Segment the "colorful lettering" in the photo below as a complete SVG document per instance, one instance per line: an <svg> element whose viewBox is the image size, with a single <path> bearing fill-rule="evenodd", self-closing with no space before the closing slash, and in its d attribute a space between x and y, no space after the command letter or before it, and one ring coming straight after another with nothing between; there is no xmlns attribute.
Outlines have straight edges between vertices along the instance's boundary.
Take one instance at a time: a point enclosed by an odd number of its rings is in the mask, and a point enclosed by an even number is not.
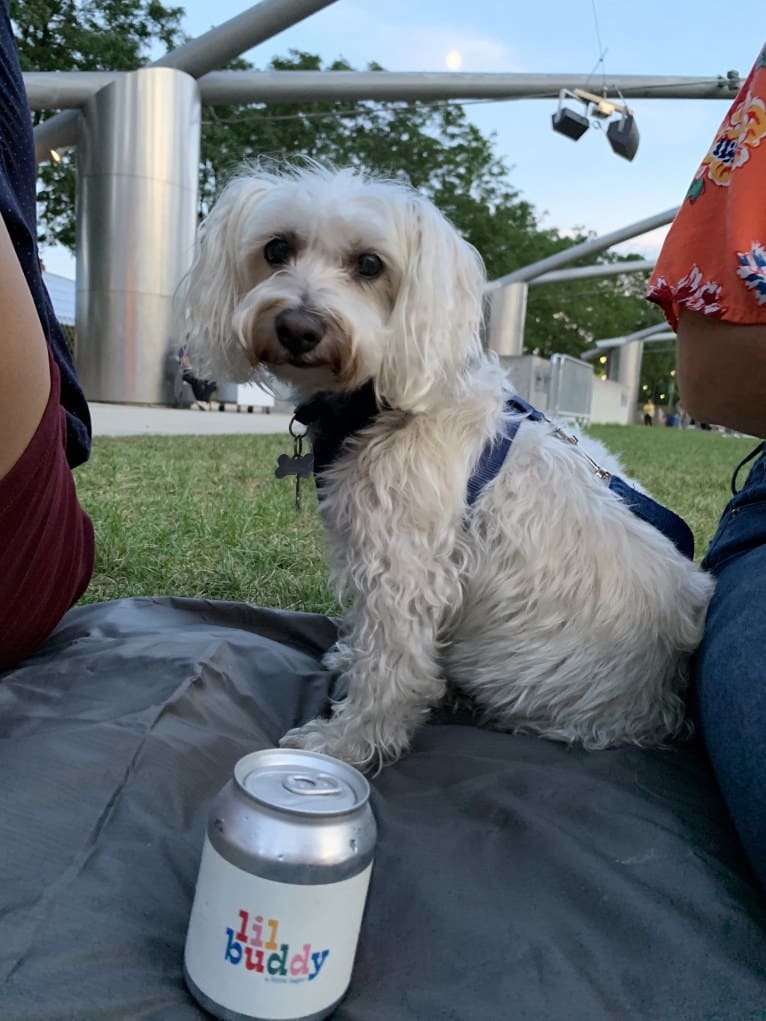
<svg viewBox="0 0 766 1021"><path fill-rule="evenodd" d="M287 973L287 957L289 948L287 944L283 944L280 948L280 954L272 953L269 957L267 964L267 970L270 975L280 975L285 976Z"/></svg>
<svg viewBox="0 0 766 1021"><path fill-rule="evenodd" d="M291 960L289 968L290 974L294 976L301 975L308 976L309 972L309 960L311 948L310 944L303 944L303 954L296 954Z"/></svg>
<svg viewBox="0 0 766 1021"><path fill-rule="evenodd" d="M329 954L329 949L325 949L324 951L312 953L311 958L315 968L314 972L308 976L309 982L316 978L324 962Z"/></svg>
<svg viewBox="0 0 766 1021"><path fill-rule="evenodd" d="M248 946L245 950L245 961L247 970L254 970L259 973L263 973L264 969L264 957L263 950L259 949L254 952L252 948ZM255 960L252 958L254 953Z"/></svg>
<svg viewBox="0 0 766 1021"><path fill-rule="evenodd" d="M224 959L233 965L238 965L244 960L246 970L262 974L266 973L277 981L289 974L295 979L312 981L317 977L330 953L329 949L313 952L310 943L304 943L300 952L290 957L290 947L288 943L278 944L279 919L266 918L268 941L264 944L264 919L262 915L254 916L251 924L250 912L243 909L238 911L239 927L236 932L233 928L226 928L227 939ZM266 950L274 951L266 957Z"/></svg>
<svg viewBox="0 0 766 1021"><path fill-rule="evenodd" d="M242 947L240 943L235 940L233 929L227 927L227 945L224 959L235 965L239 964L242 958Z"/></svg>
<svg viewBox="0 0 766 1021"><path fill-rule="evenodd" d="M278 948L277 935L279 922L273 919L268 919L267 923L270 933L269 941L265 945L265 949L271 950L275 950Z"/></svg>
<svg viewBox="0 0 766 1021"><path fill-rule="evenodd" d="M250 939L251 944L256 947L260 947L263 945L262 940L262 927L263 919L261 915L257 915L254 920L252 927L253 935Z"/></svg>
<svg viewBox="0 0 766 1021"><path fill-rule="evenodd" d="M241 910L238 913L240 920L240 927L235 938L239 941L243 943L247 941L247 930L249 915L247 911Z"/></svg>

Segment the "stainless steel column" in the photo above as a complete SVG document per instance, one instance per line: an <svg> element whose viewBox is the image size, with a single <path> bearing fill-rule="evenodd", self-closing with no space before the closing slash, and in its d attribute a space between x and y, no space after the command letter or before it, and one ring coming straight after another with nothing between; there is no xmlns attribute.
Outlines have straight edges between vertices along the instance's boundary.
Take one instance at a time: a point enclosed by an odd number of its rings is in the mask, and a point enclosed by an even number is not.
<svg viewBox="0 0 766 1021"><path fill-rule="evenodd" d="M172 296L191 262L196 224L200 133L200 106L197 82L184 72L165 67L140 69L106 86L84 105L78 135L77 276L76 320L78 373L88 400L134 403L166 403L170 400L168 355L178 343L173 335Z"/></svg>
<svg viewBox="0 0 766 1021"><path fill-rule="evenodd" d="M518 356L523 354L528 288L527 282L515 281L494 289L491 293L491 302L489 322L489 348L501 356Z"/></svg>
<svg viewBox="0 0 766 1021"><path fill-rule="evenodd" d="M638 404L643 350L644 343L642 339L637 339L612 350L610 361L610 378L618 380L628 391L628 399L632 409ZM632 413L629 421L633 422Z"/></svg>

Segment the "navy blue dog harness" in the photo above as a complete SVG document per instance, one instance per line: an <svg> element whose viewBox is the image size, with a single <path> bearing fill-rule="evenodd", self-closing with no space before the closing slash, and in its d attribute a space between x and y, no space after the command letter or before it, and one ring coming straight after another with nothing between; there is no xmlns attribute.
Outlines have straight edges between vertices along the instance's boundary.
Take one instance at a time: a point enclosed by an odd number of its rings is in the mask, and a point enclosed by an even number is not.
<svg viewBox="0 0 766 1021"><path fill-rule="evenodd" d="M604 471L592 462L596 475L608 482L608 488L620 498L635 515L656 528L669 539L684 556L694 559L694 538L689 526L680 516L632 486L620 477ZM498 474L508 454L519 427L524 420L545 421L544 415L517 395L509 396L504 408L504 419L502 431L487 443L468 484L467 501L470 507L477 500L483 490ZM558 429L558 434L566 441L577 443L576 439Z"/></svg>
<svg viewBox="0 0 766 1021"><path fill-rule="evenodd" d="M310 428L314 459L314 472L321 498L322 474L340 455L346 439L373 423L380 411L392 409L378 406L372 382L350 394L319 393L296 409L295 419ZM488 441L468 482L466 500L469 507L475 503L487 485L496 478L508 454L521 423L526 420L538 422L547 420L543 414L517 395L511 395L505 404L503 424L499 433ZM621 477L605 472L592 462L595 472L635 515L656 528L669 539L684 556L693 559L695 543L690 528L680 516L634 488ZM576 443L576 439L558 429L557 434L565 441Z"/></svg>
<svg viewBox="0 0 766 1021"><path fill-rule="evenodd" d="M544 420L545 416L531 405L515 394L507 399L504 409L505 418L502 432L487 443L468 483L467 490L467 502L470 507L475 503L483 490L498 474L508 454L521 422L525 419L537 422Z"/></svg>

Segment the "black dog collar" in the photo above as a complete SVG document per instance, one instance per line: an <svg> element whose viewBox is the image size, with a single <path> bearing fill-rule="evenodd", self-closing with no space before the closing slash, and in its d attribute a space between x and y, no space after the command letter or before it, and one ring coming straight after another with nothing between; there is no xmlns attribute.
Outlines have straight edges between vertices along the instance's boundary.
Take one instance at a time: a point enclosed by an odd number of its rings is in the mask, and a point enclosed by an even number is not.
<svg viewBox="0 0 766 1021"><path fill-rule="evenodd" d="M321 475L340 455L346 440L374 422L379 414L386 406L379 405L372 380L355 391L344 393L321 391L296 408L294 414L295 420L308 427L314 455L314 474L321 489Z"/></svg>

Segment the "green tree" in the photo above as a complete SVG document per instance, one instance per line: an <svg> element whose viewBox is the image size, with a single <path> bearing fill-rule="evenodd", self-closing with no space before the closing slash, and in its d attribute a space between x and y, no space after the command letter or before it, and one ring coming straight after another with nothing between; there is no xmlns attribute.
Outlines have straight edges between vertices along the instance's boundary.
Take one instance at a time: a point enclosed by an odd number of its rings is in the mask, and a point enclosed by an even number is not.
<svg viewBox="0 0 766 1021"><path fill-rule="evenodd" d="M661 341L644 345L641 376L640 399L645 400L651 398L656 405L673 407L678 400L679 394L676 373L676 352L674 343Z"/></svg>
<svg viewBox="0 0 766 1021"><path fill-rule="evenodd" d="M22 70L54 71L83 70L131 70L151 60L153 48L158 48L158 55L182 42L181 20L184 8L163 6L158 0L11 0L10 11ZM59 243L73 250L75 242L74 212L75 170L71 161L41 165L38 189L40 240L43 244ZM33 119L35 124L50 116L53 112L36 112Z"/></svg>

